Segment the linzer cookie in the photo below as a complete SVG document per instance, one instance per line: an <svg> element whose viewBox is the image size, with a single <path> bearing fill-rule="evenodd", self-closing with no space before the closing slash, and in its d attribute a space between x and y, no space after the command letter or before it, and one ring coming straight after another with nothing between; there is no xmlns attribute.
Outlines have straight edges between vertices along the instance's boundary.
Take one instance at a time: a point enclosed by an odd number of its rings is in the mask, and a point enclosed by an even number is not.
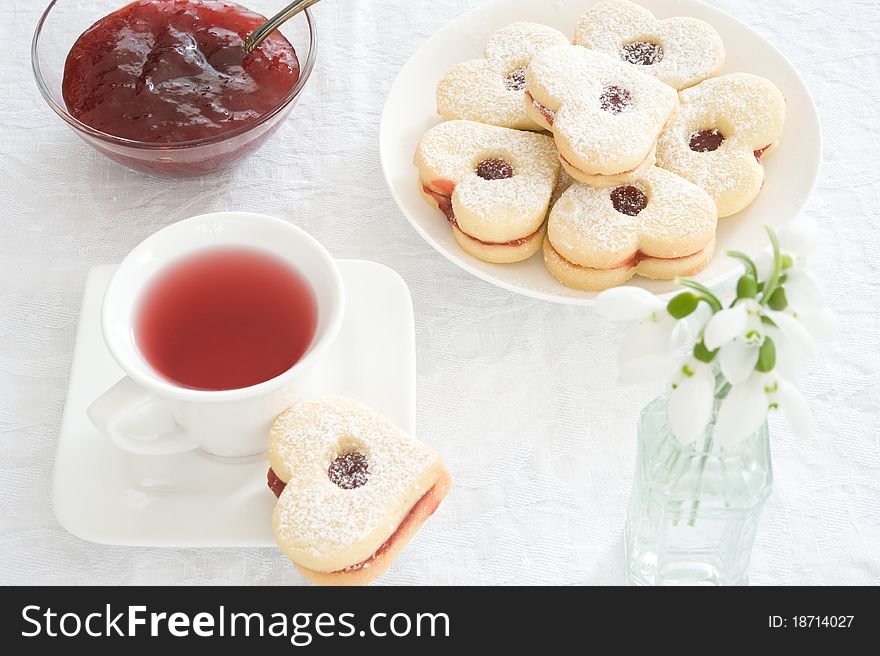
<svg viewBox="0 0 880 656"><path fill-rule="evenodd" d="M658 135L674 119L678 104L676 93L671 87L625 63L598 52L578 46L560 46L545 50L534 57L526 72L526 108L534 120L553 133L563 167L576 181L595 186L608 186L626 182L654 163L654 150Z"/></svg>
<svg viewBox="0 0 880 656"><path fill-rule="evenodd" d="M568 287L584 290L601 290L622 284L637 274L653 279L671 279L680 275L691 275L703 269L713 255L717 217L715 206L708 194L698 187L673 173L651 166L636 179L623 186L599 188L578 184L571 186L555 204L549 216L547 235L544 241L544 260L550 273Z"/></svg>
<svg viewBox="0 0 880 656"><path fill-rule="evenodd" d="M484 261L499 263L510 263L528 258L540 248L548 206L556 185L560 166L552 139L544 135L466 121L457 120L442 123L430 129L422 138L416 150L414 161L418 168L421 188L426 200L446 215L458 244L468 253Z"/></svg>
<svg viewBox="0 0 880 656"><path fill-rule="evenodd" d="M724 62L725 52L721 37L711 25L697 18L679 17L659 20L648 10L627 0L602 0L589 9L576 26L573 40L575 44L599 51L627 63L677 89L687 88L719 73Z"/></svg>
<svg viewBox="0 0 880 656"><path fill-rule="evenodd" d="M532 57L538 52L552 46L568 44L568 40L560 31L537 23L517 22L503 28L492 35L486 44L483 58L464 62L456 66L445 74L438 84L436 93L437 111L445 119L465 119L509 128L534 130L541 129L526 113L522 103L522 96L525 85L525 70Z"/></svg>
<svg viewBox="0 0 880 656"><path fill-rule="evenodd" d="M269 485L278 498L273 515L273 529L276 542L305 578L320 585L363 585L383 574L447 494L452 482L438 453L402 432L397 426L360 402L338 396L297 404L278 417L271 430L269 448Z"/></svg>
<svg viewBox="0 0 880 656"><path fill-rule="evenodd" d="M737 73L707 80L679 93L681 104L678 118L660 137L657 148L657 164L684 177L706 190L716 203L720 217L732 215L749 205L761 190L764 180L764 169L760 161L779 141L784 127L786 104L782 94L771 82L761 77L745 73Z"/></svg>

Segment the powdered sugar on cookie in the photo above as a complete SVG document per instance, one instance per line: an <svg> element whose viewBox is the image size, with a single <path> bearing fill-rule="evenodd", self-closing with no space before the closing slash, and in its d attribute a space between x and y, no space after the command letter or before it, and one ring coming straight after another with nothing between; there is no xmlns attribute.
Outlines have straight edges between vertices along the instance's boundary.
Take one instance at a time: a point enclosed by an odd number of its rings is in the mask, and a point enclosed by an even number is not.
<svg viewBox="0 0 880 656"><path fill-rule="evenodd" d="M652 167L627 185L605 188L574 184L560 197L550 214L544 248L545 262L551 274L568 286L586 290L598 290L621 284L637 274L662 279L691 274L705 266L713 254L717 216L713 201L703 190L671 172Z"/></svg>
<svg viewBox="0 0 880 656"><path fill-rule="evenodd" d="M446 119L465 119L510 128L535 130L540 128L528 116L522 106L522 94L525 84L525 69L534 55L549 47L568 43L568 39L560 32L547 26L529 22L517 22L503 28L490 37L485 47L484 58L466 61L447 72L439 82L437 88L437 112Z"/></svg>
<svg viewBox="0 0 880 656"><path fill-rule="evenodd" d="M274 534L279 545L297 565L319 571L330 572L345 569L369 559L389 538L419 499L432 487L444 471L439 456L430 448L405 434L391 422L361 403L341 396L297 404L278 417L272 428L270 438L270 464L278 476L287 483L277 503L273 517Z"/></svg>
<svg viewBox="0 0 880 656"><path fill-rule="evenodd" d="M467 236L484 244L500 246L529 237L538 231L543 223L557 181L560 165L552 139L544 135L466 121L448 121L435 126L424 135L413 158L419 170L419 178L429 201L438 206L448 198L447 216L456 228ZM481 250L472 252L475 256L496 257L514 256L521 259L530 255L527 249L519 249L515 254L492 252L488 254ZM516 261L509 259L494 259L490 261Z"/></svg>
<svg viewBox="0 0 880 656"><path fill-rule="evenodd" d="M657 148L657 165L675 172L706 190L717 204L719 216L728 216L746 207L759 193L764 181L764 169L760 162L780 139L784 127L786 106L784 97L772 83L761 77L745 73L737 73L707 80L680 93L681 106L678 118L660 137Z"/></svg>
<svg viewBox="0 0 880 656"><path fill-rule="evenodd" d="M552 131L565 168L578 181L599 186L619 182L637 169L651 164L657 136L675 115L678 104L676 93L672 88L620 61L597 52L577 46L562 46L548 49L533 58L526 75L527 95L525 106L540 121L541 115L535 103L553 113ZM603 180L601 176L613 176L611 180Z"/></svg>
<svg viewBox="0 0 880 656"><path fill-rule="evenodd" d="M575 44L596 50L625 62L677 89L687 88L719 73L724 61L725 53L721 37L711 25L696 18L680 17L659 20L648 10L627 0L601 0L587 11L576 26L573 40Z"/></svg>

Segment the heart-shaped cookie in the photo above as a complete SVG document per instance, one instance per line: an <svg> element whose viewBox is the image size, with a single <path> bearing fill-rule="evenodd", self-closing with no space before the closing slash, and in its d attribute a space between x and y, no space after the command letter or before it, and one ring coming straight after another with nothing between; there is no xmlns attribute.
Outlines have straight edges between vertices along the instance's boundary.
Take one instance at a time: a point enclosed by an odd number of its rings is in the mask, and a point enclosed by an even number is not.
<svg viewBox="0 0 880 656"><path fill-rule="evenodd" d="M436 87L437 112L445 119L464 119L515 129L536 130L541 128L527 115L522 103L522 96L525 85L525 70L534 55L551 46L569 44L568 40L561 32L544 25L526 22L517 22L503 28L492 35L487 42L483 58L464 62L454 67L443 76Z"/></svg>
<svg viewBox="0 0 880 656"><path fill-rule="evenodd" d="M655 147L658 135L674 118L678 105L677 93L671 87L629 65L593 50L571 45L550 48L533 57L526 74L526 109L534 120L553 133L563 166L575 180L595 186L608 186L622 183L638 175L639 171L653 164Z"/></svg>
<svg viewBox="0 0 880 656"><path fill-rule="evenodd" d="M709 195L697 186L671 172L652 166L627 185L604 188L575 184L562 194L550 213L544 247L545 262L551 274L567 286L584 290L599 290L624 283L636 274L657 279L671 279L679 275L691 275L702 269L713 256L717 216L715 206Z"/></svg>
<svg viewBox="0 0 880 656"><path fill-rule="evenodd" d="M443 499L450 488L450 479L438 454L429 447L407 435L391 422L360 402L340 396L296 404L280 415L271 429L269 446L270 486L279 496L273 515L273 531L278 545L307 579L320 584L347 585L368 583L383 573Z"/></svg>
<svg viewBox="0 0 880 656"><path fill-rule="evenodd" d="M422 137L413 159L418 168L422 192L427 201L443 211L451 225L456 240L465 251L481 260L498 263L510 263L528 258L540 248L548 205L555 188L560 167L553 141L549 136L467 121L447 121L432 128Z"/></svg>
<svg viewBox="0 0 880 656"><path fill-rule="evenodd" d="M659 20L648 10L628 0L601 0L585 13L576 25L573 42L619 59L677 89L687 88L719 73L724 62L725 52L721 37L711 25L699 19L688 17L677 17Z"/></svg>
<svg viewBox="0 0 880 656"><path fill-rule="evenodd" d="M781 136L785 122L786 104L784 96L768 79L746 73L737 73L707 80L680 93L681 106L677 119L660 137L657 147L657 164L678 174L706 190L716 203L720 217L732 215L742 210L754 200L764 184L764 168L760 162L775 147Z"/></svg>

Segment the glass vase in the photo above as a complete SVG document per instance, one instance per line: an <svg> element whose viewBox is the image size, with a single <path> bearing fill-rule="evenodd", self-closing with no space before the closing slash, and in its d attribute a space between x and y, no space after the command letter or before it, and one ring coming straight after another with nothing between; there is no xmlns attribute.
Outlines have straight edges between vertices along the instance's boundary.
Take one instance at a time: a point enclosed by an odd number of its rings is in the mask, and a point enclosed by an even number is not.
<svg viewBox="0 0 880 656"><path fill-rule="evenodd" d="M748 566L761 510L772 489L772 473L768 431L766 422L753 435L735 445L720 449L713 438L714 418L723 394L716 396L714 416L702 436L690 445L682 445L673 434L667 420L667 397L659 397L645 407L639 420L637 453L633 488L626 525L626 554L629 580L638 585L744 585L748 583Z"/></svg>

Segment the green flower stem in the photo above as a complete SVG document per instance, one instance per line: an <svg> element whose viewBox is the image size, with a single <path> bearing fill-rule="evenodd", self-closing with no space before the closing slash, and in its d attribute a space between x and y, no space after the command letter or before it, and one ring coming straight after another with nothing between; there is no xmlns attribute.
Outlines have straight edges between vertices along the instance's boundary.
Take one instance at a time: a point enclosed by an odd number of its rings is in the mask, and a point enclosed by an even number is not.
<svg viewBox="0 0 880 656"><path fill-rule="evenodd" d="M730 250L725 252L727 256L738 259L743 262L748 273L757 281L759 277L756 265L752 259L747 255L739 251Z"/></svg>
<svg viewBox="0 0 880 656"><path fill-rule="evenodd" d="M702 488L703 477L707 460L710 453L714 445L714 434L710 434L704 442L704 452L700 460L699 471L699 475L696 490L695 497L692 503L690 518L689 517L688 526L693 527L695 526L700 504L700 496Z"/></svg>
<svg viewBox="0 0 880 656"><path fill-rule="evenodd" d="M709 434L704 443L704 452L700 460L699 471L699 475L694 499L692 503L690 517L687 525L694 528L700 505L700 496L702 489L702 485L705 468L709 455L714 445L714 416L711 424L713 428L713 432ZM730 384L720 373L716 375L716 383L715 398L724 397L730 390Z"/></svg>
<svg viewBox="0 0 880 656"><path fill-rule="evenodd" d="M682 278L677 278L676 282L681 285L692 289L699 292L699 298L712 307L713 313L721 311L723 308L722 304L715 294L707 287L693 280Z"/></svg>
<svg viewBox="0 0 880 656"><path fill-rule="evenodd" d="M782 268L782 256L777 238L775 233L769 226L765 226L773 248L774 262L774 268L770 277L766 282L762 291L762 295L760 303L763 305L767 305L779 285Z"/></svg>

